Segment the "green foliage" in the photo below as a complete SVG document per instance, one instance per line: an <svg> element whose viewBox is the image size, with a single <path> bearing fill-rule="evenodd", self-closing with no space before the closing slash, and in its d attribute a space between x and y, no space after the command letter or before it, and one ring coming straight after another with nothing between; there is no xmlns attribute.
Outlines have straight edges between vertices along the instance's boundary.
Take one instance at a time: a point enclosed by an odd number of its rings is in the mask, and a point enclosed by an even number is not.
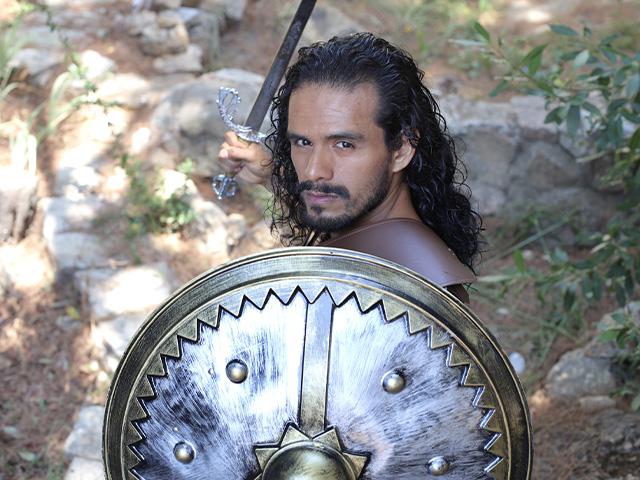
<svg viewBox="0 0 640 480"><path fill-rule="evenodd" d="M441 57L456 62L463 62L466 69L483 68L480 64L476 65L470 57L450 57L446 51L448 42L457 37L466 37L470 34L474 19L484 12L493 9L495 1L491 0L466 1L456 0L408 0L400 2L384 2L383 7L400 14L401 19L405 32L413 34L418 44L418 54L419 60L424 61L434 57Z"/></svg>
<svg viewBox="0 0 640 480"><path fill-rule="evenodd" d="M187 187L186 183L166 197L161 194L163 188L162 181L157 178L151 181L147 180L139 160L131 158L126 154L121 157L121 166L125 171L129 179L129 190L127 198L126 215L128 220L127 237L131 240L140 235L150 233L178 232L195 218L195 214L188 202L187 195ZM179 171L187 176L191 169L191 161L187 160L178 167Z"/></svg>
<svg viewBox="0 0 640 480"><path fill-rule="evenodd" d="M17 32L22 22L22 17L21 15L9 22L0 23L0 105L17 86L16 82L11 82L11 78L14 70L13 59L18 52L26 44L26 39L21 37Z"/></svg>
<svg viewBox="0 0 640 480"><path fill-rule="evenodd" d="M118 105L114 102L104 102L96 96L96 86L86 78L86 70L79 62L64 36L59 37L65 47L69 63L66 71L59 75L52 84L47 100L38 105L24 118L15 118L0 125L0 135L8 137L11 149L12 165L23 167L34 173L36 168L37 149L41 142L56 131L62 122L84 105L98 105L105 109ZM48 14L47 24L52 31L56 31L57 27L51 20L50 13L46 7L25 3L20 5L20 9L16 17L10 22L0 24L0 107L11 100L10 95L20 84L13 80L15 55L24 47L28 39L19 33L23 15L37 8Z"/></svg>
<svg viewBox="0 0 640 480"><path fill-rule="evenodd" d="M617 360L624 383L618 394L631 397L631 408L640 412L640 380L637 373L640 368L640 325L638 313L629 308L622 308L611 314L611 321L604 321L599 324L600 336L600 341L613 341L619 349Z"/></svg>
<svg viewBox="0 0 640 480"><path fill-rule="evenodd" d="M516 88L545 99L548 112L545 122L558 124L575 142L580 143L592 152L577 161L582 162L597 161L606 162L605 172L599 180L602 186L621 193L617 212L609 221L604 231L586 231L577 236L584 252L575 259L559 246L551 250L545 249L544 268L528 266L519 250L514 251L514 265L497 280L503 290L522 283L533 284L539 302L549 315L552 325L546 325L557 332L570 335L584 329L584 313L604 300L615 300L621 307L637 297L640 275L640 53L623 50L620 46L629 44L618 34L600 37L586 26L579 32L566 25L550 25L556 41L533 46L525 55L509 49L501 39L495 39L479 24L475 24L475 30L485 49L507 68L506 74L490 95L496 96L508 88ZM627 345L630 356L623 362L635 376L640 352L637 327L624 323L618 328L604 333L610 338L614 330L619 345ZM635 404L640 407L640 398L636 397Z"/></svg>

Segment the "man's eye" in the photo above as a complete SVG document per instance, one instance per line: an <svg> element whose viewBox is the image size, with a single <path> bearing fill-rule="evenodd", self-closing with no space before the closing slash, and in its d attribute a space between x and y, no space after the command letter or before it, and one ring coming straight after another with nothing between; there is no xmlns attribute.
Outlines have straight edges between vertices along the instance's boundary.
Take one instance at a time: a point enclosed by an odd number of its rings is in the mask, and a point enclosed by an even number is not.
<svg viewBox="0 0 640 480"><path fill-rule="evenodd" d="M309 140L301 138L295 140L294 144L299 147L309 146L311 143Z"/></svg>
<svg viewBox="0 0 640 480"><path fill-rule="evenodd" d="M353 144L347 141L340 141L335 145L339 148L344 149L351 149L355 148Z"/></svg>

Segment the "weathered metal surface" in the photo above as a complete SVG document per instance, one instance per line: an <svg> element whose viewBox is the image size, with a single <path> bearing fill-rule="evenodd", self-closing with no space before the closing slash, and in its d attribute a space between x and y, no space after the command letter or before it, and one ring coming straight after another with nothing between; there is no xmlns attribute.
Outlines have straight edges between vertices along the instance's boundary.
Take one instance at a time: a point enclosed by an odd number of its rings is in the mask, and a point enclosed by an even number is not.
<svg viewBox="0 0 640 480"><path fill-rule="evenodd" d="M223 479L322 478L322 471L331 478L410 479L438 476L453 479L528 479L531 465L530 428L524 397L517 379L494 340L472 313L448 294L405 269L370 256L327 248L299 248L273 251L236 261L195 279L154 312L135 337L114 378L105 420L104 453L107 478L178 479L219 478Z"/></svg>

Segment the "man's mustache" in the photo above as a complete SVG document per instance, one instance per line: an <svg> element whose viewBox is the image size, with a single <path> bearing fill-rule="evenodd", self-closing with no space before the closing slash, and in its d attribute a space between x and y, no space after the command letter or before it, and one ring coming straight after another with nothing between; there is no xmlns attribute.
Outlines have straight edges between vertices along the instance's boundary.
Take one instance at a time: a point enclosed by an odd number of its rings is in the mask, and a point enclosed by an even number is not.
<svg viewBox="0 0 640 480"><path fill-rule="evenodd" d="M326 194L332 194L336 195L345 199L350 199L350 194L346 187L338 185L321 184L308 181L300 182L297 186L297 191L298 195L307 190L314 192Z"/></svg>

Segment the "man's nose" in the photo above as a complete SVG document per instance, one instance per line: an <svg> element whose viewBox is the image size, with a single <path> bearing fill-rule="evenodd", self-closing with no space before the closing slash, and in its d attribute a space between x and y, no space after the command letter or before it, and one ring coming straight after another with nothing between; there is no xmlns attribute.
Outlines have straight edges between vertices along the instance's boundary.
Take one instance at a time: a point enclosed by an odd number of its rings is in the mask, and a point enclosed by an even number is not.
<svg viewBox="0 0 640 480"><path fill-rule="evenodd" d="M315 147L309 156L306 168L306 172L307 180L314 181L327 180L331 180L333 176L333 170L331 158L328 152L323 148Z"/></svg>

